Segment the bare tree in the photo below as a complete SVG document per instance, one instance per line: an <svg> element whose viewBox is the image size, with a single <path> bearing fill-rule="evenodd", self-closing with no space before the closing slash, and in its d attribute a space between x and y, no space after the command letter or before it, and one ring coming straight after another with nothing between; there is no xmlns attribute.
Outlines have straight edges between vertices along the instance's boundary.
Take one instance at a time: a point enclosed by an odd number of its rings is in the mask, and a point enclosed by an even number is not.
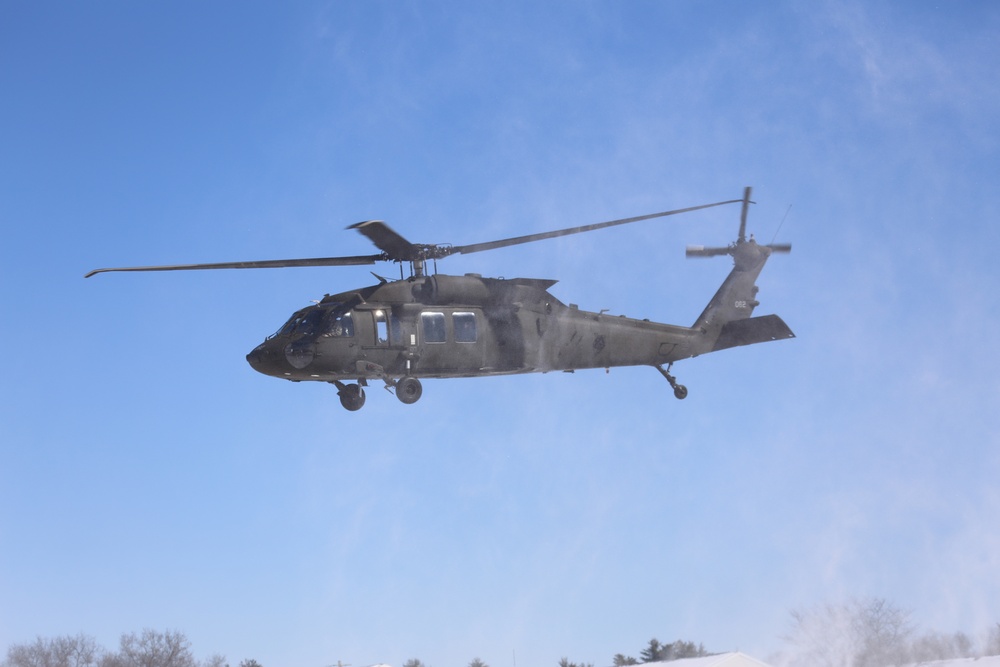
<svg viewBox="0 0 1000 667"><path fill-rule="evenodd" d="M121 635L118 653L105 655L99 667L198 667L190 648L190 644L184 634L176 631L160 632L146 628L141 634L131 633Z"/></svg>
<svg viewBox="0 0 1000 667"><path fill-rule="evenodd" d="M985 640L985 655L1000 655L1000 622L998 622L990 629Z"/></svg>
<svg viewBox="0 0 1000 667"><path fill-rule="evenodd" d="M488 665L480 659L481 658L476 657L469 663L468 667L488 667Z"/></svg>
<svg viewBox="0 0 1000 667"><path fill-rule="evenodd" d="M899 665L908 661L907 651L909 638L913 631L913 627L910 621L911 612L899 608L882 598L872 598L865 600L854 600L852 612L853 629L859 641L859 651L855 659L855 667L884 667L888 665Z"/></svg>
<svg viewBox="0 0 1000 667"><path fill-rule="evenodd" d="M792 628L785 640L794 646L788 663L790 667L884 667L906 663L909 652L909 638L914 630L909 620L910 613L881 598L854 599L846 604L834 605L828 604L805 610L792 610Z"/></svg>
<svg viewBox="0 0 1000 667"><path fill-rule="evenodd" d="M49 639L38 638L32 644L16 644L9 647L4 667L97 667L104 653L92 637L80 634L76 636L66 636Z"/></svg>
<svg viewBox="0 0 1000 667"><path fill-rule="evenodd" d="M910 645L909 662L926 662L971 657L975 656L974 644L971 638L961 632L957 632L952 635L948 635L938 632L927 632L915 638Z"/></svg>
<svg viewBox="0 0 1000 667"><path fill-rule="evenodd" d="M858 650L858 642L853 632L849 608L845 605L824 604L808 609L799 609L791 611L791 629L784 639L791 647L787 663L788 667L852 667L854 658Z"/></svg>

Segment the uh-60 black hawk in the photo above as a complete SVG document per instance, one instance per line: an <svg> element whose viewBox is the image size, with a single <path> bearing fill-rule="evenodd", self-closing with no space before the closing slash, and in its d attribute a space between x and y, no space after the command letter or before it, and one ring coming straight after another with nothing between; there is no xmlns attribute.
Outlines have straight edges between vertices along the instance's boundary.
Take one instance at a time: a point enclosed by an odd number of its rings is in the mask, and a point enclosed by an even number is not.
<svg viewBox="0 0 1000 667"><path fill-rule="evenodd" d="M365 265L387 260L400 264L400 280L379 279L379 284L330 295L292 315L285 325L246 355L251 367L264 374L293 381L317 381L335 384L343 407L354 412L364 406L367 382L380 380L405 404L415 403L422 394L421 379L470 377L645 365L659 370L680 400L689 393L669 371L675 361L733 347L795 337L778 315L751 317L758 304L756 279L772 252L790 252L790 244L759 244L745 233L751 189L746 187L743 198L484 243L457 246L412 243L377 219L350 225L382 250L377 255L100 269L87 273L87 277L103 272ZM507 279L437 274L437 261L450 255L474 253L739 202L743 204L737 241L725 247L688 246L688 257L732 256L734 267L694 324L687 327L584 311L560 301L548 291L556 280L523 278ZM410 277L403 277L403 263L409 263Z"/></svg>

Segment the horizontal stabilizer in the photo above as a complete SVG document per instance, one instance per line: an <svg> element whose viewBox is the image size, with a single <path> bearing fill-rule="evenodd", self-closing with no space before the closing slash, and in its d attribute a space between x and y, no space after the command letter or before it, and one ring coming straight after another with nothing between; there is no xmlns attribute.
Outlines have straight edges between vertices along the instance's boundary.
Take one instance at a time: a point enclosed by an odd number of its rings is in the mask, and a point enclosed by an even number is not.
<svg viewBox="0 0 1000 667"><path fill-rule="evenodd" d="M734 347L783 339L795 338L794 334L782 319L776 315L762 316L730 321L724 325L712 351L717 351Z"/></svg>

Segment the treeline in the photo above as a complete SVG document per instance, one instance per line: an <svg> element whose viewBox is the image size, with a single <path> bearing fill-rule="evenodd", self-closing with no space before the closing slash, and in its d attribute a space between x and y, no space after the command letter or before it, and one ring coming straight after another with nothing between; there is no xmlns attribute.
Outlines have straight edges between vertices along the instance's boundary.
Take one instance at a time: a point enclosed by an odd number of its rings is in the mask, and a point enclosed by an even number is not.
<svg viewBox="0 0 1000 667"><path fill-rule="evenodd" d="M1000 655L1000 622L977 638L971 637L962 632L944 633L935 631L919 632L911 619L912 614L881 598L862 598L839 604L824 604L808 609L791 611L791 630L785 637L786 649L768 660L784 667L814 667L818 665L846 665L852 667L893 667L907 664Z"/></svg>
<svg viewBox="0 0 1000 667"><path fill-rule="evenodd" d="M616 667L646 663L676 660L687 658L708 656L712 654L705 651L703 645L681 640L668 644L662 644L654 637L643 650L639 653L640 659L620 654L614 655L613 662ZM572 662L564 656L558 663L559 667L594 667L593 663L583 663ZM403 667L427 667L420 659L412 658L403 663ZM469 662L467 667L490 667L478 657Z"/></svg>
<svg viewBox="0 0 1000 667"><path fill-rule="evenodd" d="M117 650L108 650L98 645L94 638L83 634L52 638L38 638L32 643L16 644L9 647L1 667L230 667L224 656L214 655L203 661L198 661L192 653L189 642L183 633L172 631L161 632L145 628L141 633L128 633L121 636ZM241 661L240 667L262 667L253 659Z"/></svg>
<svg viewBox="0 0 1000 667"><path fill-rule="evenodd" d="M791 612L791 625L782 651L766 658L770 664L783 667L811 667L833 665L852 667L893 667L907 664L1000 655L1000 622L976 638L963 633L917 632L909 613L882 598L865 598L838 604L827 604ZM107 650L87 635L37 639L33 642L10 646L0 667L230 667L225 657L217 654L200 661L196 659L184 634L176 631L161 632L147 629L139 633L122 634L116 650ZM702 644L681 640L665 644L654 638L634 657L620 653L613 655L612 664L617 667L669 661L713 655ZM594 667L592 663L576 663L563 656L558 667ZM420 660L412 657L401 667L428 667ZM255 659L244 659L238 667L262 667ZM477 656L466 667L490 667Z"/></svg>
<svg viewBox="0 0 1000 667"><path fill-rule="evenodd" d="M704 649L703 645L688 641L680 640L667 644L662 644L654 636L640 653L640 660L620 653L613 656L613 664L618 667L643 663L660 662L713 655Z"/></svg>

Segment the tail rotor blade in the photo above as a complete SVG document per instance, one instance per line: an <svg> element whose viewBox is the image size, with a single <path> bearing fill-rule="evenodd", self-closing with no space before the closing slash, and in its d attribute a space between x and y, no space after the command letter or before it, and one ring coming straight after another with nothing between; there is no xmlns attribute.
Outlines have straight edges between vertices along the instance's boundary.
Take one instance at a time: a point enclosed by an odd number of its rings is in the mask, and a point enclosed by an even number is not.
<svg viewBox="0 0 1000 667"><path fill-rule="evenodd" d="M731 254L731 247L710 247L689 245L686 249L686 257L712 257Z"/></svg>
<svg viewBox="0 0 1000 667"><path fill-rule="evenodd" d="M746 241L746 227L749 205L752 203L750 199L752 188L746 185L742 202L742 207L738 241L741 243Z"/></svg>

